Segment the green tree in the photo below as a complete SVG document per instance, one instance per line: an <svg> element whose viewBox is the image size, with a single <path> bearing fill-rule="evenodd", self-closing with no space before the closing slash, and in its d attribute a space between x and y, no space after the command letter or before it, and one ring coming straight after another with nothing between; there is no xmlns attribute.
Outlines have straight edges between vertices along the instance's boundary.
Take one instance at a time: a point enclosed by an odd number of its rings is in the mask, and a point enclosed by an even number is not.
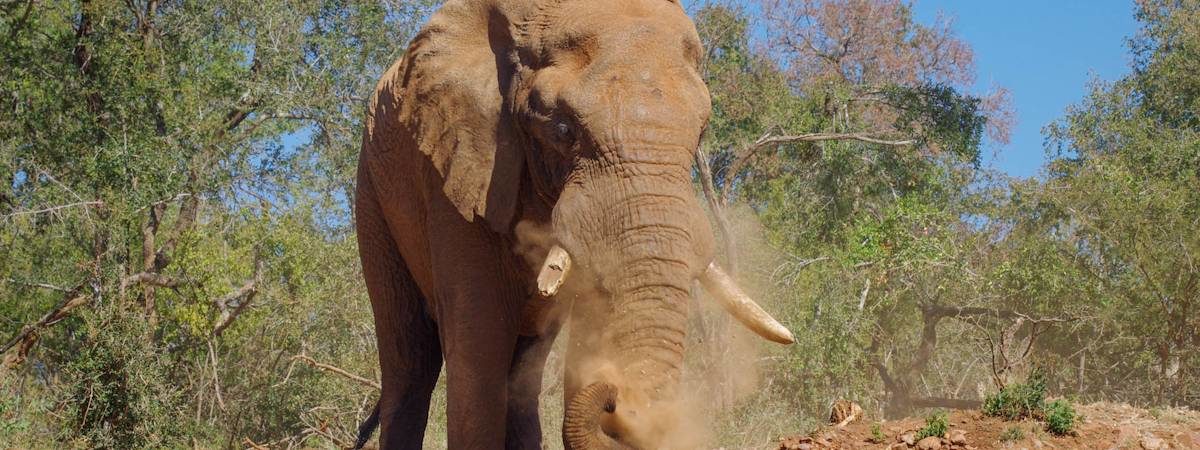
<svg viewBox="0 0 1200 450"><path fill-rule="evenodd" d="M361 387L305 369L305 355L370 375L375 367L368 309L359 277L349 208L363 103L381 72L396 59L432 4L345 1L226 1L204 2L82 0L0 2L0 250L0 310L4 376L0 388L30 425L6 447L55 438L90 447L153 447L242 445L242 441L329 439L342 444L350 439L364 400ZM31 389L33 379L49 380Z"/></svg>

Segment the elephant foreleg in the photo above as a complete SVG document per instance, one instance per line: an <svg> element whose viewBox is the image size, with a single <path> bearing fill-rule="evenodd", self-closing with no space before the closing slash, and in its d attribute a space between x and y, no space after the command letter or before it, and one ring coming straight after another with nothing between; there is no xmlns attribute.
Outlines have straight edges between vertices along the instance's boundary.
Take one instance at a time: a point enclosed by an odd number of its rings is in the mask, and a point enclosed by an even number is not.
<svg viewBox="0 0 1200 450"><path fill-rule="evenodd" d="M558 331L556 324L538 336L522 336L518 338L517 345L509 375L509 390L506 444L508 450L522 449L541 449L542 437L539 410L539 397L541 392L545 363Z"/></svg>

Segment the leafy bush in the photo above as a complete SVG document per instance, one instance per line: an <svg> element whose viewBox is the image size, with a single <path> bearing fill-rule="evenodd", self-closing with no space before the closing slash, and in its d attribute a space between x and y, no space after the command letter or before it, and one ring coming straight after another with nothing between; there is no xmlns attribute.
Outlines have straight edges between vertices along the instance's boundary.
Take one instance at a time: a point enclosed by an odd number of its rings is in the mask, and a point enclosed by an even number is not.
<svg viewBox="0 0 1200 450"><path fill-rule="evenodd" d="M1065 399L1058 399L1047 405L1045 409L1045 417L1047 430L1053 434L1060 435L1068 434L1073 430L1077 416L1075 411L1071 404Z"/></svg>
<svg viewBox="0 0 1200 450"><path fill-rule="evenodd" d="M874 443L880 444L886 441L886 435L882 431L881 426L878 422L871 425L871 436L870 441Z"/></svg>
<svg viewBox="0 0 1200 450"><path fill-rule="evenodd" d="M939 411L927 417L925 427L918 431L916 439L920 440L930 436L937 437L942 437L947 433L948 427L948 423L947 414L943 411Z"/></svg>
<svg viewBox="0 0 1200 450"><path fill-rule="evenodd" d="M1039 417L1044 409L1044 402L1046 386L1045 375L1039 370L1034 370L1025 383L1016 383L1005 387L995 394L985 397L983 408L984 415L1001 417L1007 420L1019 420L1024 418Z"/></svg>
<svg viewBox="0 0 1200 450"><path fill-rule="evenodd" d="M1024 438L1024 433L1022 429L1016 426L1011 426L1002 432L999 437L1000 441L1005 442L1017 441Z"/></svg>

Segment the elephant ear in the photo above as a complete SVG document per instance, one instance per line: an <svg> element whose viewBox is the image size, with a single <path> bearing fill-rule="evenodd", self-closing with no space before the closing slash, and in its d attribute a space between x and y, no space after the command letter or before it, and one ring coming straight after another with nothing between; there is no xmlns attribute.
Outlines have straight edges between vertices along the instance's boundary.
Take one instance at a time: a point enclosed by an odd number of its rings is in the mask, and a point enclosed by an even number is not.
<svg viewBox="0 0 1200 450"><path fill-rule="evenodd" d="M495 2L475 0L451 0L442 6L412 42L397 77L401 124L415 140L416 145L440 177L444 194L466 220L473 222L482 216L495 231L506 231L510 225L517 206L524 159L515 127L504 101L515 65L514 29L508 15L514 12Z"/></svg>

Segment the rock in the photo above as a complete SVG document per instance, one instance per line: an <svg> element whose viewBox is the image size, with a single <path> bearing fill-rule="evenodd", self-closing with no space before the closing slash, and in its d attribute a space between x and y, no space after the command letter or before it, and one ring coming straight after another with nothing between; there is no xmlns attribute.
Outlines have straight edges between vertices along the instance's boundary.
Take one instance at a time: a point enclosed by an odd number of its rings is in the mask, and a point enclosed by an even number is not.
<svg viewBox="0 0 1200 450"><path fill-rule="evenodd" d="M965 431L958 429L952 429L949 433L949 439L951 444L958 445L966 445L967 441Z"/></svg>
<svg viewBox="0 0 1200 450"><path fill-rule="evenodd" d="M1167 447L1165 441L1150 434L1145 434L1140 442L1141 447L1146 450L1165 450Z"/></svg>
<svg viewBox="0 0 1200 450"><path fill-rule="evenodd" d="M933 436L928 437L924 438L917 442L917 447L922 450L937 450L942 448L941 439L937 437Z"/></svg>
<svg viewBox="0 0 1200 450"><path fill-rule="evenodd" d="M914 445L916 441L915 437L915 433L911 431L902 434L898 437L898 441L910 446Z"/></svg>

